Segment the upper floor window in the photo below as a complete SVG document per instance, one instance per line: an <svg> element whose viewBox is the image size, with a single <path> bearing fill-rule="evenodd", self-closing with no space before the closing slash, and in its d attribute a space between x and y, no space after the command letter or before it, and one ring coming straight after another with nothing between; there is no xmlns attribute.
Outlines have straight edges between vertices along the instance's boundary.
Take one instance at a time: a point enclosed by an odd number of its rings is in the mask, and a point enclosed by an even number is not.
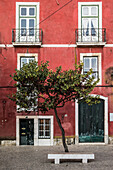
<svg viewBox="0 0 113 170"><path fill-rule="evenodd" d="M29 41L32 35L32 39L34 35L36 30L34 29L37 27L36 22L37 24L36 20L36 16L37 18L36 13L36 6L20 6L19 12L20 10L19 22L20 26L21 36L28 36L30 38L28 39ZM27 37L24 37L24 40L25 38ZM23 37L20 37L22 38L23 38Z"/></svg>
<svg viewBox="0 0 113 170"><path fill-rule="evenodd" d="M91 76L95 78L96 81L98 78L98 57L94 56L96 57L87 57L89 56L85 57L84 55L83 60L84 65L83 69L83 73L85 74L91 69L92 69L92 73L93 72Z"/></svg>
<svg viewBox="0 0 113 170"><path fill-rule="evenodd" d="M29 44L33 45L35 42L35 45L41 45L42 39L42 31L43 30L39 29L39 2L16 2L16 29L13 29L12 34L12 41L14 44L15 45L20 45L22 42L22 46L24 43L24 45Z"/></svg>
<svg viewBox="0 0 113 170"><path fill-rule="evenodd" d="M102 27L102 2L79 2L78 5L78 31L77 36L78 42L105 42L104 38L105 34L104 30L105 31Z"/></svg>
<svg viewBox="0 0 113 170"><path fill-rule="evenodd" d="M23 64L28 64L36 59L34 58L36 57L31 56L33 57L20 57L20 68L23 67Z"/></svg>
<svg viewBox="0 0 113 170"><path fill-rule="evenodd" d="M80 53L80 61L83 62L84 65L83 66L82 74L86 74L91 68L92 70L92 74L89 76L94 77L95 82L99 77L99 80L98 85L101 85L102 81L102 70L101 57L101 53Z"/></svg>

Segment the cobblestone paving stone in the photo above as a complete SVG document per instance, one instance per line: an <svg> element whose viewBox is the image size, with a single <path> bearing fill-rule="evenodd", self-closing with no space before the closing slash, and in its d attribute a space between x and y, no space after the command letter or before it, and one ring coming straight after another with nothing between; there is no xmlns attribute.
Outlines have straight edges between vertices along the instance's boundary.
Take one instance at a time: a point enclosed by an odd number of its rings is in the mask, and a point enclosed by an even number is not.
<svg viewBox="0 0 113 170"><path fill-rule="evenodd" d="M69 150L70 152L79 153L94 153L95 155L95 160L90 160L88 164L82 164L81 161L62 161L61 164L57 165L55 165L53 161L47 159L47 154L50 153L60 153L64 152L62 146L51 146L47 147L37 146L18 146L20 147L15 146L11 146L7 147L3 146L0 146L0 170L113 170L113 145L106 145L96 146L92 145L88 146L87 145L83 146L77 145L79 146L71 145L69 146Z"/></svg>

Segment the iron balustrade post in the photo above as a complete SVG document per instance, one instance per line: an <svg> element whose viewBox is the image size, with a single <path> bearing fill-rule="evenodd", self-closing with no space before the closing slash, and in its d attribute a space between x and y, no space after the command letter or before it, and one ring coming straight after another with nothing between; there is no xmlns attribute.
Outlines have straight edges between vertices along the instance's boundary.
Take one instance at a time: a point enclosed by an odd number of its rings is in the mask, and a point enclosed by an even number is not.
<svg viewBox="0 0 113 170"><path fill-rule="evenodd" d="M12 42L14 42L14 29L12 29Z"/></svg>

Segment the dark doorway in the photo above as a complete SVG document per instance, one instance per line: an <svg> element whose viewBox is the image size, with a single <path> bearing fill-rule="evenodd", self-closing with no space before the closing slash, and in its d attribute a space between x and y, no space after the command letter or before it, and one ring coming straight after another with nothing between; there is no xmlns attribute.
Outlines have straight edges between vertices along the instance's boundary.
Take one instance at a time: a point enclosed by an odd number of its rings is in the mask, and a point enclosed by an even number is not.
<svg viewBox="0 0 113 170"><path fill-rule="evenodd" d="M89 142L104 142L104 101L102 100L100 100L100 103L91 105L89 105L86 103L80 103L79 106L79 141L80 143Z"/></svg>
<svg viewBox="0 0 113 170"><path fill-rule="evenodd" d="M20 145L34 145L34 119L20 119Z"/></svg>

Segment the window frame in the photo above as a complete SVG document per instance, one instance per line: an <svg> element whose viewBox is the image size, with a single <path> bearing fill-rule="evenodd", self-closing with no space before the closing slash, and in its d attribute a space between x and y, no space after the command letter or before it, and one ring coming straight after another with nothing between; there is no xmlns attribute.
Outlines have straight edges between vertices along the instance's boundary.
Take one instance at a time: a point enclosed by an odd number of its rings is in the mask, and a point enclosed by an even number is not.
<svg viewBox="0 0 113 170"><path fill-rule="evenodd" d="M18 53L17 56L17 70L20 70L21 66L21 57L30 58L34 57L35 61L38 62L38 54L36 53ZM22 110L22 108L18 110L19 106L18 104L17 106L17 111L21 112ZM29 111L33 111L32 108L31 110L27 110ZM17 88L17 90L18 90L18 89ZM38 99L37 100L38 102Z"/></svg>
<svg viewBox="0 0 113 170"><path fill-rule="evenodd" d="M39 4L41 3L37 2L16 2L16 29L17 35L16 39L17 43L19 40L20 44L21 42L25 42L30 43L31 41L34 42L37 37L38 35L39 37L37 30L39 30ZM21 32L21 21L22 19L26 19L26 29L28 30L25 36L24 34L22 37ZM28 34L30 30L29 23L29 21L30 19L34 19L34 31L36 28L36 33L35 31L33 35L30 35ZM33 8L31 7L35 8L35 15L32 16L28 15L28 11L29 11L28 9L30 9L30 7ZM22 7L29 8L27 9L27 13L26 15L20 15L21 9Z"/></svg>
<svg viewBox="0 0 113 170"><path fill-rule="evenodd" d="M99 34L103 31L101 30L102 28L102 2L78 2L78 30L80 30L79 35L79 39L78 41L80 42L87 43L91 42L95 44L95 41L97 44L99 39L100 41L98 42L101 42L102 41L100 35L102 34ZM82 23L82 18L96 18L94 17L96 16L85 17L87 16L82 16L82 7L85 6L98 6L98 17L95 17L98 18L98 25L97 32L94 36L91 32L91 31L90 29L90 33L87 37L87 35L85 36L83 35L84 33L82 29L83 28Z"/></svg>
<svg viewBox="0 0 113 170"><path fill-rule="evenodd" d="M38 121L38 135L38 139L50 139L51 137L51 119L49 118L39 118ZM49 127L49 130L46 130L45 125L46 127L46 122L45 124L46 120L49 120L49 125L48 123ZM40 120L43 120L45 122L42 124L40 124ZM49 132L50 135L48 136L45 135L46 132ZM43 130L41 130L40 129L40 125L44 126L43 127ZM39 135L39 131L40 133L42 131L43 133L42 137L41 135Z"/></svg>
<svg viewBox="0 0 113 170"><path fill-rule="evenodd" d="M80 53L80 61L83 62L84 57L98 57L98 62L97 60L98 66L97 65L98 69L98 78L100 79L98 83L97 84L97 85L101 85L102 83L102 63L101 59L102 59L101 55L103 54L100 53ZM82 70L82 75L83 73L83 68Z"/></svg>
<svg viewBox="0 0 113 170"><path fill-rule="evenodd" d="M98 64L98 56L83 56L83 62L84 64L84 59L87 58L88 58L90 62L89 63L90 66L88 71L85 71L84 65L83 68L83 74L87 73L92 67L91 66L91 60L94 58L96 58L97 65L96 70L97 71L93 71L93 69L92 68L92 73L95 73L97 74L97 78L93 79L96 80L99 78ZM90 75L92 78L92 74Z"/></svg>
<svg viewBox="0 0 113 170"><path fill-rule="evenodd" d="M102 2L78 2L78 29L81 29L82 27L82 21L81 23L82 19L82 6L98 6L99 7L98 11L99 9L98 13L99 19L98 23L99 21L99 28L102 28Z"/></svg>

